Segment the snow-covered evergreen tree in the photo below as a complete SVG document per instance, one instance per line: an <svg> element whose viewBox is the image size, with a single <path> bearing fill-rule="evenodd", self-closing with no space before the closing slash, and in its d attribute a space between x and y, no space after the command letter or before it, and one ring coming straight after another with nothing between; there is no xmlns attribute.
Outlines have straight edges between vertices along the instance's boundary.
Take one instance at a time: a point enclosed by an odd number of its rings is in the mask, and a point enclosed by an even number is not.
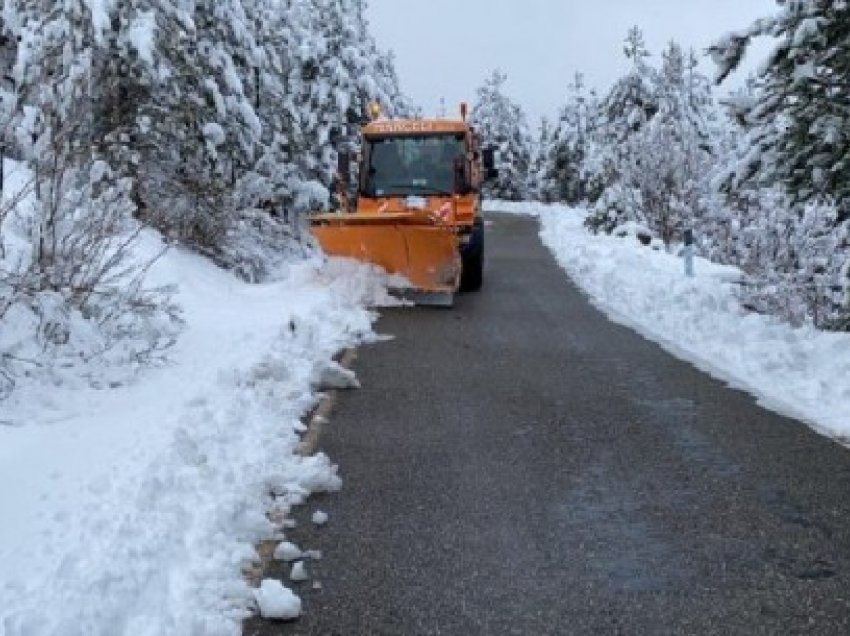
<svg viewBox="0 0 850 636"><path fill-rule="evenodd" d="M792 2L779 2L781 9L777 15L757 21L746 30L728 35L713 47L712 51L719 68L718 80L722 80L737 67L753 38L763 35L775 36L780 41L759 74L760 93L744 114L752 136L751 151L736 169L735 182L753 180L759 183L781 183L794 202L814 201L826 196L844 204L850 197L850 105L843 90L850 67L850 5L843 0L805 0Z"/></svg>
<svg viewBox="0 0 850 636"><path fill-rule="evenodd" d="M255 212L263 209L284 222L305 209L326 204L336 162L335 145L345 124L360 123L370 100L380 101L386 113L410 109L399 88L391 57L379 51L364 19L364 0L199 0L189 4L176 0L135 0L95 4L95 14L86 3L67 1L54 7L76 26L90 25L90 66L97 79L90 90L87 129L93 147L122 176L132 179L131 193L139 218L152 223L175 239L192 245L227 263L235 264L231 242L257 222L266 223ZM42 29L50 18L39 3L19 0L8 7L5 16L29 29ZM29 105L26 91L35 83L24 80L24 102ZM41 40L30 38L27 44L39 49ZM40 59L37 51L24 57L29 60Z"/></svg>
<svg viewBox="0 0 850 636"><path fill-rule="evenodd" d="M631 157L634 163L630 172L633 183L640 193L647 224L668 245L687 228L693 228L703 214L707 183L705 176L711 169L713 152L709 131L710 120L713 114L713 104L707 79L696 71L697 62L693 54L687 56L677 42L671 42L662 54L662 65L658 76L658 110L645 127L634 136L629 145L632 149Z"/></svg>
<svg viewBox="0 0 850 636"><path fill-rule="evenodd" d="M525 113L519 105L504 94L504 85L507 79L505 74L497 70L492 73L477 91L476 101L471 113L470 119L480 134L483 148L489 146L496 148L498 178L485 185L484 194L491 198L510 200L522 200L528 197L528 182L531 163L531 140Z"/></svg>
<svg viewBox="0 0 850 636"><path fill-rule="evenodd" d="M544 176L547 165L547 151L551 143L551 127L548 118L542 117L537 132L536 140L532 148L531 157L531 164L529 170L528 185L529 197L538 200L542 200L545 202L551 202L552 200L545 197L543 189Z"/></svg>
<svg viewBox="0 0 850 636"><path fill-rule="evenodd" d="M558 201L574 204L584 201L587 195L583 167L588 154L589 136L589 107L585 92L584 79L582 73L577 73L568 88L567 102L561 109L557 125L545 141L546 146L543 151L543 165L540 188L543 201Z"/></svg>
<svg viewBox="0 0 850 636"><path fill-rule="evenodd" d="M749 133L744 149L723 176L722 185L732 202L776 186L782 188L788 201L780 222L784 232L779 245L788 258L772 260L760 273L757 283L770 289L785 305L784 313L800 319L799 300L805 299L803 315L833 328L850 328L850 296L848 223L850 219L850 132L850 108L844 95L850 60L850 6L842 0L807 0L796 2L779 2L780 11L773 16L758 20L745 30L724 36L711 50L719 68L718 82L728 76L740 63L751 41L758 36L772 36L779 41L757 76L757 89L744 99L734 100L735 116Z"/></svg>
<svg viewBox="0 0 850 636"><path fill-rule="evenodd" d="M687 227L693 227L704 211L704 197L708 186L705 176L709 169L713 152L709 132L713 106L708 80L697 72L695 55L687 55L677 43L671 42L663 53L660 70L652 67L639 30L632 29L626 41L625 53L632 62L632 70L614 86L603 105L603 128L607 147L603 149L612 183L597 203L587 222L590 228L609 232L622 223L632 221L645 226L668 245Z"/></svg>
<svg viewBox="0 0 850 636"><path fill-rule="evenodd" d="M637 27L633 27L628 33L624 46L624 54L631 63L631 68L628 73L616 81L602 104L603 116L602 125L608 138L614 143L621 143L625 141L655 115L659 108L658 101L658 90L659 78L656 70L649 62L650 54L645 45L642 31Z"/></svg>
<svg viewBox="0 0 850 636"><path fill-rule="evenodd" d="M635 149L632 139L658 111L658 73L649 63L650 54L645 45L642 31L634 26L627 34L623 51L631 65L627 74L617 80L598 106L596 143L584 170L588 200L594 204L593 213L588 219L588 228L610 231L625 221L645 222L639 194L631 180Z"/></svg>

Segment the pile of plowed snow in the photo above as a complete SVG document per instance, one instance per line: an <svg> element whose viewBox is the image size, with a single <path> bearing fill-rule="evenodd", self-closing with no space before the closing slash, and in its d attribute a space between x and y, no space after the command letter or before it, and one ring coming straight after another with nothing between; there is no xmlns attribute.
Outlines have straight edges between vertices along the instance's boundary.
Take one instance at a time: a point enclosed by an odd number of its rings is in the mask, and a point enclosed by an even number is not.
<svg viewBox="0 0 850 636"><path fill-rule="evenodd" d="M338 489L341 482L327 456L303 458L296 454L302 415L315 403L317 386L338 351L372 338L373 313L366 306L388 302L383 281L373 270L344 261L294 260L273 284L249 285L190 252L173 249L156 263L148 278L152 284L178 284L185 327L165 366L140 371L133 380L116 380L110 388L94 389L83 383L49 385L23 382L10 399L0 403L0 510L0 635L9 636L90 634L135 636L175 634L240 634L240 621L255 605L255 596L241 574L254 558L256 541L282 533L266 517L272 506L279 508L271 518L285 518L287 509L313 492ZM153 232L144 237L140 250L158 251L161 241Z"/></svg>

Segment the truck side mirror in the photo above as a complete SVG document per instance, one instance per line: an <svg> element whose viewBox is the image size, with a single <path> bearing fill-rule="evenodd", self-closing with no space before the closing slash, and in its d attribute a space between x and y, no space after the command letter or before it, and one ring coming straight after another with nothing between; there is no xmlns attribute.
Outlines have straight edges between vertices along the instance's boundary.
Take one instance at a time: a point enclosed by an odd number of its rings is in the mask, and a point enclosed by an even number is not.
<svg viewBox="0 0 850 636"><path fill-rule="evenodd" d="M495 169L495 150L493 147L489 147L482 150L482 164L484 169L488 174Z"/></svg>
<svg viewBox="0 0 850 636"><path fill-rule="evenodd" d="M498 170L495 166L495 150L493 147L489 147L482 150L482 164L485 180L493 180L498 178Z"/></svg>

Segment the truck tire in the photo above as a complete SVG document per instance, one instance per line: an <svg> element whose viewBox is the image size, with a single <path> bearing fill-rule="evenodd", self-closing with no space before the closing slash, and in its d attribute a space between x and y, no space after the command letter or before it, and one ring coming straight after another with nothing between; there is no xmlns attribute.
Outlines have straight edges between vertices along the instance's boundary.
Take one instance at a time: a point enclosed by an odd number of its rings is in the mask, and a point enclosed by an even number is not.
<svg viewBox="0 0 850 636"><path fill-rule="evenodd" d="M477 251L466 256L462 259L462 267L460 289L461 292L472 292L481 290L483 282L483 255L482 251Z"/></svg>
<svg viewBox="0 0 850 636"><path fill-rule="evenodd" d="M474 224L472 232L473 236L468 250L462 253L462 264L460 288L460 292L471 292L480 290L483 282L484 227L483 229L483 220L479 217Z"/></svg>

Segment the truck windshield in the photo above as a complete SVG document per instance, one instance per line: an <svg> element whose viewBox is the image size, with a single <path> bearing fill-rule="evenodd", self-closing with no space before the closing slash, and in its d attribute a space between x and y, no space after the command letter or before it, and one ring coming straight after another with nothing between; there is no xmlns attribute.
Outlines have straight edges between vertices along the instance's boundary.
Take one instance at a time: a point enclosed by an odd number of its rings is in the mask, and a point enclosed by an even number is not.
<svg viewBox="0 0 850 636"><path fill-rule="evenodd" d="M363 183L364 194L371 196L450 195L454 193L457 183L455 169L458 161L462 164L465 154L465 143L464 134L453 134L366 139L368 164Z"/></svg>

